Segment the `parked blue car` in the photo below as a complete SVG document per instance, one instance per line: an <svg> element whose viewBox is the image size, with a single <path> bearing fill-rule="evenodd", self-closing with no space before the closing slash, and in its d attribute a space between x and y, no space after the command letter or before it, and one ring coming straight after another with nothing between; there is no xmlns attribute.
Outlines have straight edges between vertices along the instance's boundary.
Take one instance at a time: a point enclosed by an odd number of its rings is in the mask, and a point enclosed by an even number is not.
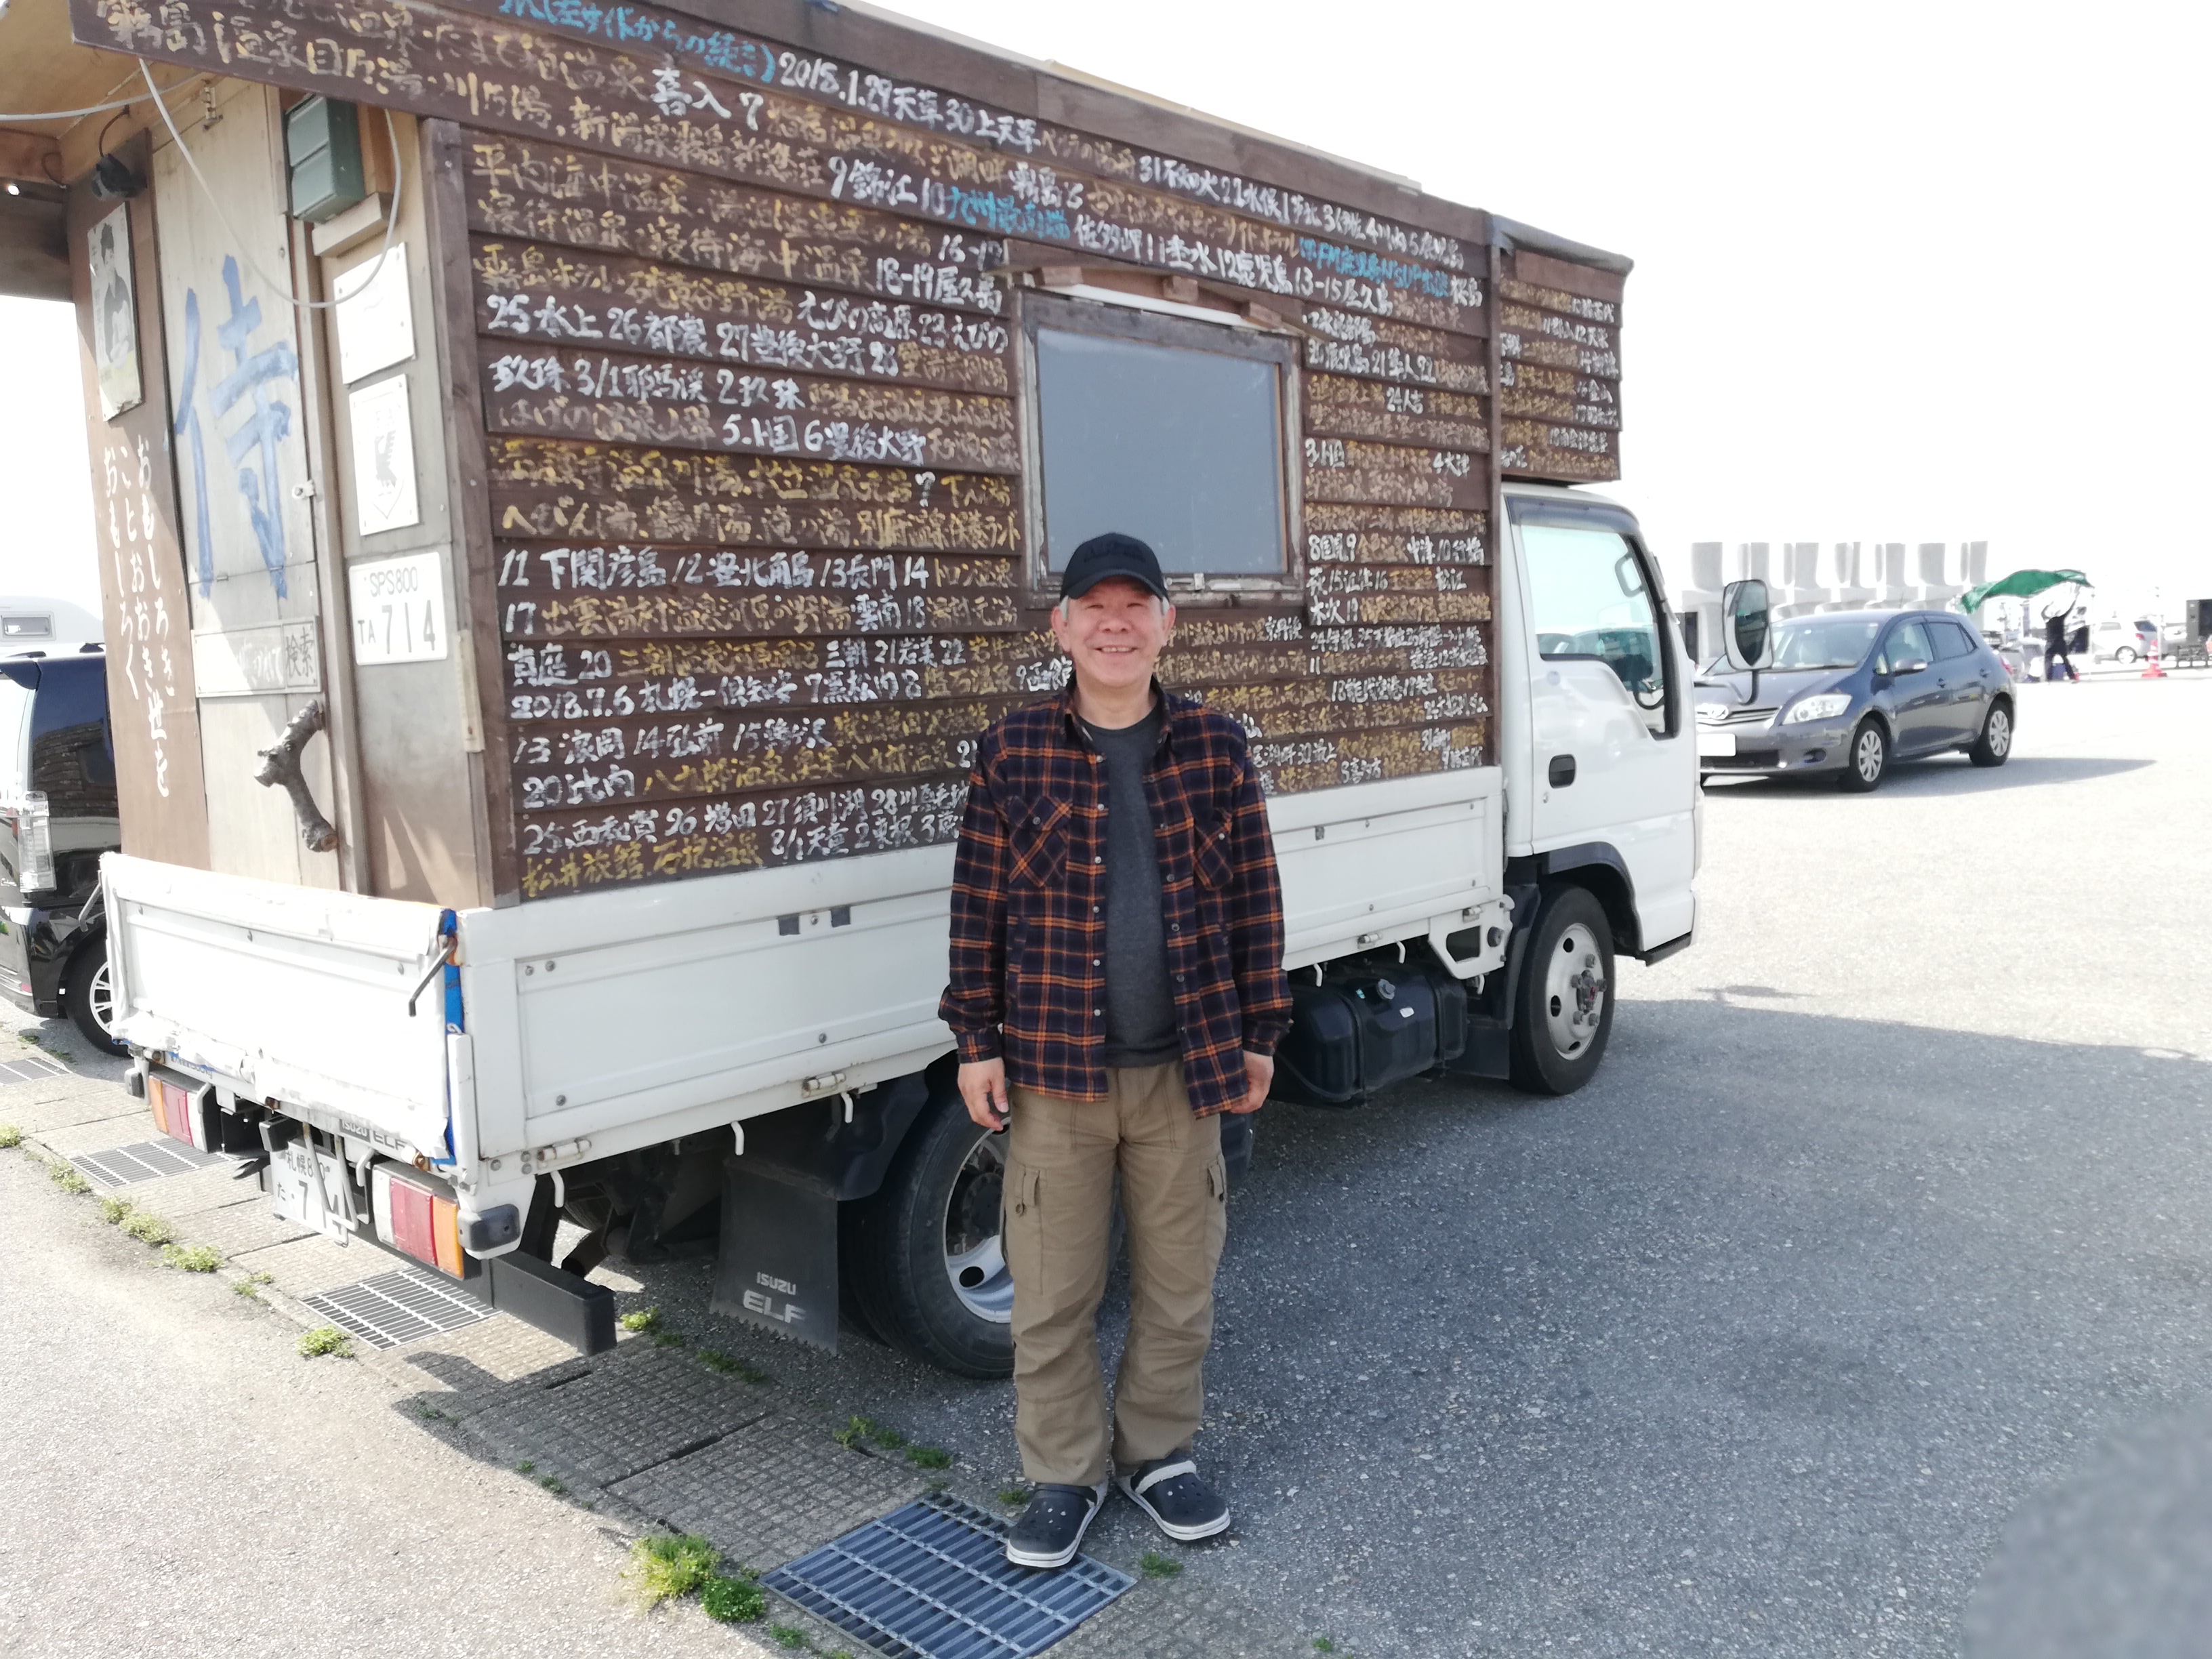
<svg viewBox="0 0 2212 1659"><path fill-rule="evenodd" d="M1832 774L1845 790L1867 791L1878 787L1893 761L1960 750L1978 767L2001 766L2008 756L2017 720L2014 680L2002 661L1963 617L1939 611L1817 612L1775 622L1772 667L1738 672L1717 659L1699 673L1695 693L1701 773Z"/></svg>

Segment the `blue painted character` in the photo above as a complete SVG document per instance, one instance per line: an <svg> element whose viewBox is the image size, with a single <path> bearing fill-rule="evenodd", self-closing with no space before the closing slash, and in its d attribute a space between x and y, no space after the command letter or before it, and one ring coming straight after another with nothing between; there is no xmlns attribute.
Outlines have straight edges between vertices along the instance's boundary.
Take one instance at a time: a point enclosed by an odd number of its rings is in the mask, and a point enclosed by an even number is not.
<svg viewBox="0 0 2212 1659"><path fill-rule="evenodd" d="M287 594L283 527L278 495L279 446L290 431L291 407L271 396L271 381L297 381L298 362L294 345L285 339L249 355L250 339L263 320L259 300L244 300L236 257L226 255L222 272L229 303L229 315L217 328L218 340L234 359L233 371L210 388L210 397L218 419L250 397L252 414L223 441L263 560L279 598ZM208 501L204 450L194 401L201 337L200 310L196 290L186 291L185 357L175 427L178 437L188 440L193 468L199 544L199 582L203 595L211 592L215 573Z"/></svg>

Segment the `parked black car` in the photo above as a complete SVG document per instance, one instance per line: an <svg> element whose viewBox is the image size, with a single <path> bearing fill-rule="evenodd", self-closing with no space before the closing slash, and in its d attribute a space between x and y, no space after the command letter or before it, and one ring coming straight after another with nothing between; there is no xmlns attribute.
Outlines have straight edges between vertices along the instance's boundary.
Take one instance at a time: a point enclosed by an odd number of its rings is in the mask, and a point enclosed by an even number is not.
<svg viewBox="0 0 2212 1659"><path fill-rule="evenodd" d="M1845 790L1873 790L1892 762L1958 750L1980 767L2001 766L2009 754L2017 717L2014 680L2006 665L1962 616L1940 611L1839 611L1802 615L1774 623L1773 665L1752 674L1715 660L1698 675L1696 696L1701 771L1832 775Z"/></svg>
<svg viewBox="0 0 2212 1659"><path fill-rule="evenodd" d="M124 1052L109 1031L106 930L100 901L99 862L102 853L120 848L116 773L101 647L90 644L74 650L31 651L0 657L0 990L19 1006L45 1018L69 1017L88 1040L108 1053Z"/></svg>

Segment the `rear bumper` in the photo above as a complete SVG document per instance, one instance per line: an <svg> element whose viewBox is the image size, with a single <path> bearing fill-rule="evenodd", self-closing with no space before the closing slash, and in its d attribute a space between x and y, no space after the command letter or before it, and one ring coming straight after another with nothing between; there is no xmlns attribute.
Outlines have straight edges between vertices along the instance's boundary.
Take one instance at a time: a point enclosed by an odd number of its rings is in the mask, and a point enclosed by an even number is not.
<svg viewBox="0 0 2212 1659"><path fill-rule="evenodd" d="M52 911L33 907L11 906L0 914L5 932L0 934L0 994L17 1007L41 1018L58 1018L62 1012L62 982L70 951L70 941L76 928L76 911Z"/></svg>

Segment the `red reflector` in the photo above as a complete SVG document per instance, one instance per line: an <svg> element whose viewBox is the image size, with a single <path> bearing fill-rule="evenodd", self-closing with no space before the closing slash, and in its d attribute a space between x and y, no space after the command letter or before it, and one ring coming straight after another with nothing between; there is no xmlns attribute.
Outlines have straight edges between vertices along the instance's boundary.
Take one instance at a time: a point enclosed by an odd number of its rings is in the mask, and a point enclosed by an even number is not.
<svg viewBox="0 0 2212 1659"><path fill-rule="evenodd" d="M436 1262L434 1226L435 1200L432 1194L411 1184L395 1181L390 1188L391 1224L393 1244L404 1253L426 1262Z"/></svg>
<svg viewBox="0 0 2212 1659"><path fill-rule="evenodd" d="M373 1176L373 1199L378 1237L396 1249L458 1279L466 1276L466 1261L459 1240L457 1205L450 1199L391 1164L379 1164Z"/></svg>
<svg viewBox="0 0 2212 1659"><path fill-rule="evenodd" d="M150 1078L149 1095L156 1126L165 1133L187 1144L195 1144L191 1125L192 1108L191 1097L186 1091L160 1078Z"/></svg>

